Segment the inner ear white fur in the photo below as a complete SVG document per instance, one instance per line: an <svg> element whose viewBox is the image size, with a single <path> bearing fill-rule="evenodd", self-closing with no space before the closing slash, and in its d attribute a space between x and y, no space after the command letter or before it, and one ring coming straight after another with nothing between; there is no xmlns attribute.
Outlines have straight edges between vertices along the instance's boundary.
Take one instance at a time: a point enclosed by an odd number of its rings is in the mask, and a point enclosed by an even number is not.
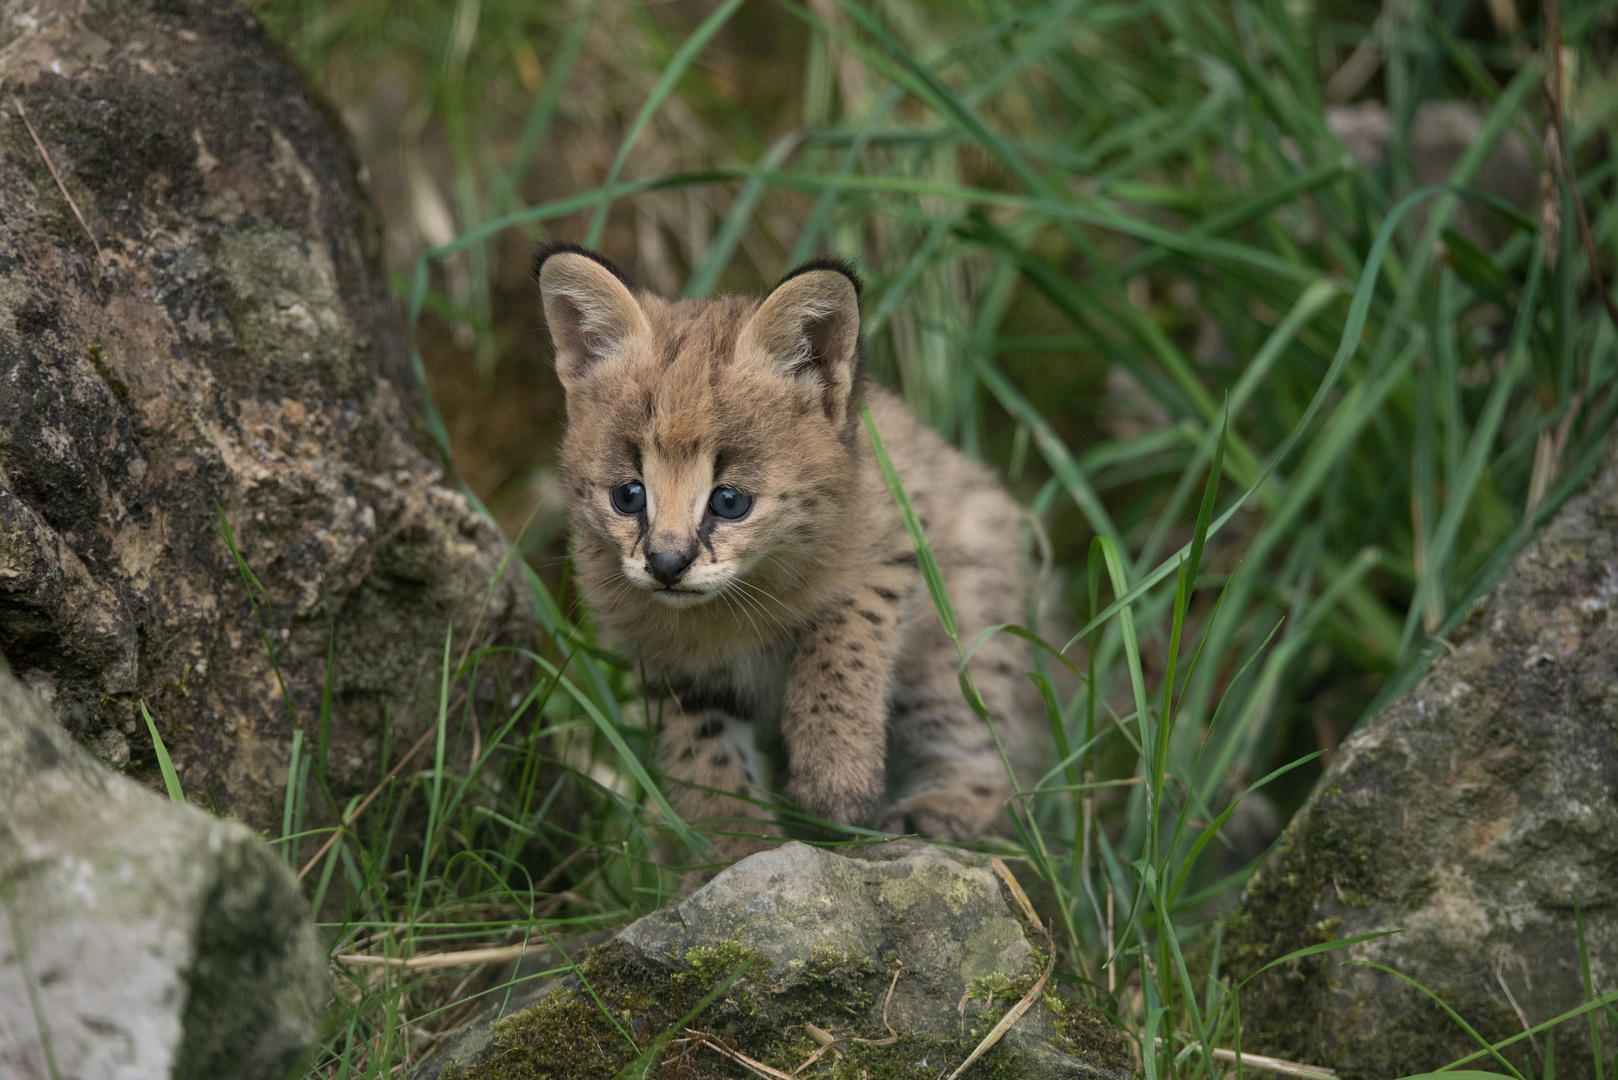
<svg viewBox="0 0 1618 1080"><path fill-rule="evenodd" d="M545 259L539 275L543 307L555 350L557 373L565 389L571 390L592 375L598 366L618 356L632 336L650 333L650 328L640 304L623 282L602 264L575 252L560 252Z"/></svg>
<svg viewBox="0 0 1618 1080"><path fill-rule="evenodd" d="M796 379L813 380L820 392L823 408L832 426L840 428L846 420L854 383L859 333L859 299L850 278L834 270L815 270L791 278L771 293L740 333L737 349L739 355L758 350L783 374Z"/></svg>

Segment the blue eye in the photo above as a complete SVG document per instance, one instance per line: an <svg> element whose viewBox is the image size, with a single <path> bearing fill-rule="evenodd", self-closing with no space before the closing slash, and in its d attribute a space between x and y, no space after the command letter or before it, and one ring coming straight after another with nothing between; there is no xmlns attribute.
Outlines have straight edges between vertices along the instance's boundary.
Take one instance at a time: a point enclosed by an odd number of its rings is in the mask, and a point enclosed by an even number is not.
<svg viewBox="0 0 1618 1080"><path fill-rule="evenodd" d="M753 497L733 488L721 487L714 490L709 503L711 511L719 518L730 520L740 519L748 513L753 503Z"/></svg>
<svg viewBox="0 0 1618 1080"><path fill-rule="evenodd" d="M647 503L645 488L640 482L631 482L616 487L611 490L610 496L613 507L621 514L630 515L639 514L645 510Z"/></svg>

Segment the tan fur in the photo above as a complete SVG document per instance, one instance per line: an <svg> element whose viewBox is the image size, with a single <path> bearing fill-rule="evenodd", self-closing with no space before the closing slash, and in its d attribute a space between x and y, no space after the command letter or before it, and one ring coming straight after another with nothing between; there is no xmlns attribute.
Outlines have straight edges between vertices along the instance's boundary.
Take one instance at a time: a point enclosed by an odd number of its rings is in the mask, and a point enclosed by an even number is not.
<svg viewBox="0 0 1618 1080"><path fill-rule="evenodd" d="M726 794L765 795L767 757L756 744L784 749L785 793L807 812L834 821L955 839L975 838L999 822L1012 788L987 726L966 706L956 681L956 651L938 622L901 517L880 474L861 420L857 293L850 277L832 268L792 275L766 299L735 297L673 303L629 289L605 266L582 253L565 251L545 257L538 275L569 409L560 467L572 502L575 570L602 628L648 670L661 704L662 767L678 784L677 807L697 824L736 834L721 845L733 856L758 848L772 831L762 809ZM1023 622L1027 573L1018 508L987 470L965 459L917 421L885 390L863 393L942 567L966 643L985 625ZM972 668L1007 750L1021 762L1035 743L1017 705L1030 657L1019 640L998 634L977 653ZM717 485L752 495L752 510L741 520L721 520L705 507ZM670 591L650 573L650 554L678 550L696 556ZM609 501L612 488L633 481L646 486L645 513L625 516Z"/></svg>

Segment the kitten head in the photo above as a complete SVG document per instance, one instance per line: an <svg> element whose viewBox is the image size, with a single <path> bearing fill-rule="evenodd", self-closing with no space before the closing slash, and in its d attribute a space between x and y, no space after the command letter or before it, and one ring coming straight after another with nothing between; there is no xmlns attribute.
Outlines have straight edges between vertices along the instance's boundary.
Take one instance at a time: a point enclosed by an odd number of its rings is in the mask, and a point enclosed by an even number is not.
<svg viewBox="0 0 1618 1080"><path fill-rule="evenodd" d="M560 463L572 504L577 565L598 609L610 603L629 619L649 606L696 607L733 588L774 595L802 577L802 564L837 537L843 509L855 503L860 380L859 279L842 262L816 261L791 272L766 298L727 297L669 302L638 290L602 256L569 244L542 248L533 263L566 397L568 423Z"/></svg>

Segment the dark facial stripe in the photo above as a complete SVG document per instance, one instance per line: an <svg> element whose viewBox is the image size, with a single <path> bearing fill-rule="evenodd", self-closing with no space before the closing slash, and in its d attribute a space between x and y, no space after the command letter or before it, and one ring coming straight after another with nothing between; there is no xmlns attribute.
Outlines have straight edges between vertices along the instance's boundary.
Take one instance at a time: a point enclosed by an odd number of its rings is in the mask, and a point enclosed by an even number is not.
<svg viewBox="0 0 1618 1080"><path fill-rule="evenodd" d="M697 537L702 546L707 550L710 556L717 557L711 541L711 535L718 519L710 513L705 513L703 520L698 530Z"/></svg>

